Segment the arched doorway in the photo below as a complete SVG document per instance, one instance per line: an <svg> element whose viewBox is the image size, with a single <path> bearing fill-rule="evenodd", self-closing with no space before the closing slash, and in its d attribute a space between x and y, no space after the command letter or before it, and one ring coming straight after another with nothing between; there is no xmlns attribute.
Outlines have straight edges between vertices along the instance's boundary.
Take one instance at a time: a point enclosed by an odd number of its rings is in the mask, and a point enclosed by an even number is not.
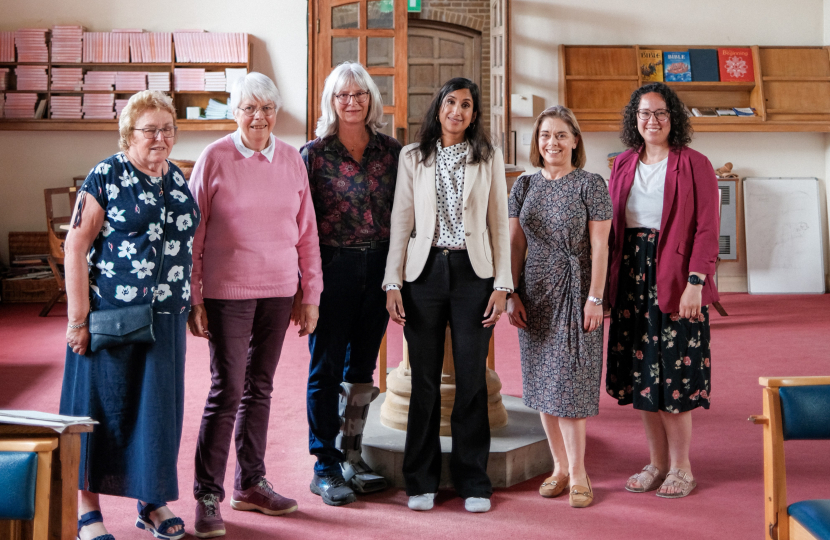
<svg viewBox="0 0 830 540"><path fill-rule="evenodd" d="M467 77L481 87L481 34L474 30L451 24L426 20L410 19L408 29L408 142L414 142L423 117L436 91L449 79L456 77Z"/></svg>

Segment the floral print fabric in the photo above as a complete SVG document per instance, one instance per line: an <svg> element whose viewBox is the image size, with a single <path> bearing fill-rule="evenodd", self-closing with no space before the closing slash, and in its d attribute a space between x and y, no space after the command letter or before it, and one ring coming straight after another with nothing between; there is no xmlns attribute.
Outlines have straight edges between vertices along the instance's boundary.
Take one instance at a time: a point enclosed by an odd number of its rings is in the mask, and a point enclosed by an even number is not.
<svg viewBox="0 0 830 540"><path fill-rule="evenodd" d="M92 169L79 191L89 193L105 211L103 227L95 239L88 257L91 289L108 304L115 307L151 303L153 293L157 297L154 309L159 312L179 314L189 310L193 236L200 219L200 214L180 169L168 162L168 173L162 177L150 177L134 167L124 153L118 153L101 162ZM154 293L163 239L164 243L164 259L158 288Z"/></svg>
<svg viewBox="0 0 830 540"><path fill-rule="evenodd" d="M402 147L395 139L380 133L370 134L370 139L359 164L335 135L308 142L299 150L307 168L310 188L317 218L318 230L321 245L340 247L356 243L389 240L391 216L397 173L398 158Z"/></svg>
<svg viewBox="0 0 830 540"><path fill-rule="evenodd" d="M708 409L710 405L711 379L710 335L708 306L702 306L700 315L693 319L681 319L678 313L663 314L658 306L655 258L659 234L657 230L644 228L626 228L624 235L623 257L620 270L618 297L611 314L606 382L606 391L622 405L633 403L635 409L656 412L660 410L672 413L685 412L701 406Z"/></svg>

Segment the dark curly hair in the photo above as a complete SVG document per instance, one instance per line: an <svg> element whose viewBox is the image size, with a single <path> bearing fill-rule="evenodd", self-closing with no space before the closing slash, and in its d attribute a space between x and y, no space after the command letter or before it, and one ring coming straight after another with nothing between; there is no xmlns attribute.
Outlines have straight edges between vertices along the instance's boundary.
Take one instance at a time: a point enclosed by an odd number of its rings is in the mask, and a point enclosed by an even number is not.
<svg viewBox="0 0 830 540"><path fill-rule="evenodd" d="M639 148L644 144L644 140L638 129L637 113L642 96L648 93L656 93L661 95L665 102L670 115L670 131L668 142L671 147L676 148L688 146L692 139L693 129L684 104L670 87L660 82L653 82L640 87L632 93L630 100L623 112L623 118L620 136L621 141L629 148Z"/></svg>

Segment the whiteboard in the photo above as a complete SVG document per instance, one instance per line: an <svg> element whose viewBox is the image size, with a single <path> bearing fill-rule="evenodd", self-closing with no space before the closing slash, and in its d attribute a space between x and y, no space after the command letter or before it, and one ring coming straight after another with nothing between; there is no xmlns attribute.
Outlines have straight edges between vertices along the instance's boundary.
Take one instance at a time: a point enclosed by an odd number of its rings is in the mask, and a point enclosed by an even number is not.
<svg viewBox="0 0 830 540"><path fill-rule="evenodd" d="M745 215L748 289L750 294L821 294L825 292L823 235L821 224L819 183L817 178L745 178L743 184Z"/></svg>

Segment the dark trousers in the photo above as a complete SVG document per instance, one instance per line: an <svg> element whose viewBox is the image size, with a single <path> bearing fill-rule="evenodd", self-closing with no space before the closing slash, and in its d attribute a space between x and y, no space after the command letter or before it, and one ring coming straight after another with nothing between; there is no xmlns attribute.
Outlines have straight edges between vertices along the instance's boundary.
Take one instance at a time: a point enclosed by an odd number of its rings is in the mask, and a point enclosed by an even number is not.
<svg viewBox="0 0 830 540"><path fill-rule="evenodd" d="M372 383L379 348L388 323L388 313L385 308L386 297L382 285L388 249L388 245L377 249L321 247L323 266L324 289L321 296L319 321L315 331L309 337L310 362L307 395L307 412L309 427L309 452L317 458L314 468L316 475L341 475L340 463L345 459L341 451L336 448L335 441L341 428L338 407L341 382L358 383Z"/></svg>
<svg viewBox="0 0 830 540"><path fill-rule="evenodd" d="M223 486L231 437L234 432L237 460L234 489L245 490L266 473L264 462L273 380L290 319L293 297L281 297L247 300L230 300L204 299L208 321L211 379L211 387L206 402L198 437L195 460L194 497L199 498L207 494L217 494L222 501L225 495Z"/></svg>
<svg viewBox="0 0 830 540"><path fill-rule="evenodd" d="M407 495L438 492L441 469L441 452L439 434L441 396L440 389L446 325L450 323L456 379L456 396L451 418L452 448L450 464L452 481L459 496L489 498L492 493L492 485L486 472L490 443L486 380L486 359L492 330L482 326L485 311L493 289L494 278L482 279L475 274L466 251L452 251L433 248L418 280L403 284L402 296L406 318L404 333L409 349L412 385L403 467Z"/></svg>

